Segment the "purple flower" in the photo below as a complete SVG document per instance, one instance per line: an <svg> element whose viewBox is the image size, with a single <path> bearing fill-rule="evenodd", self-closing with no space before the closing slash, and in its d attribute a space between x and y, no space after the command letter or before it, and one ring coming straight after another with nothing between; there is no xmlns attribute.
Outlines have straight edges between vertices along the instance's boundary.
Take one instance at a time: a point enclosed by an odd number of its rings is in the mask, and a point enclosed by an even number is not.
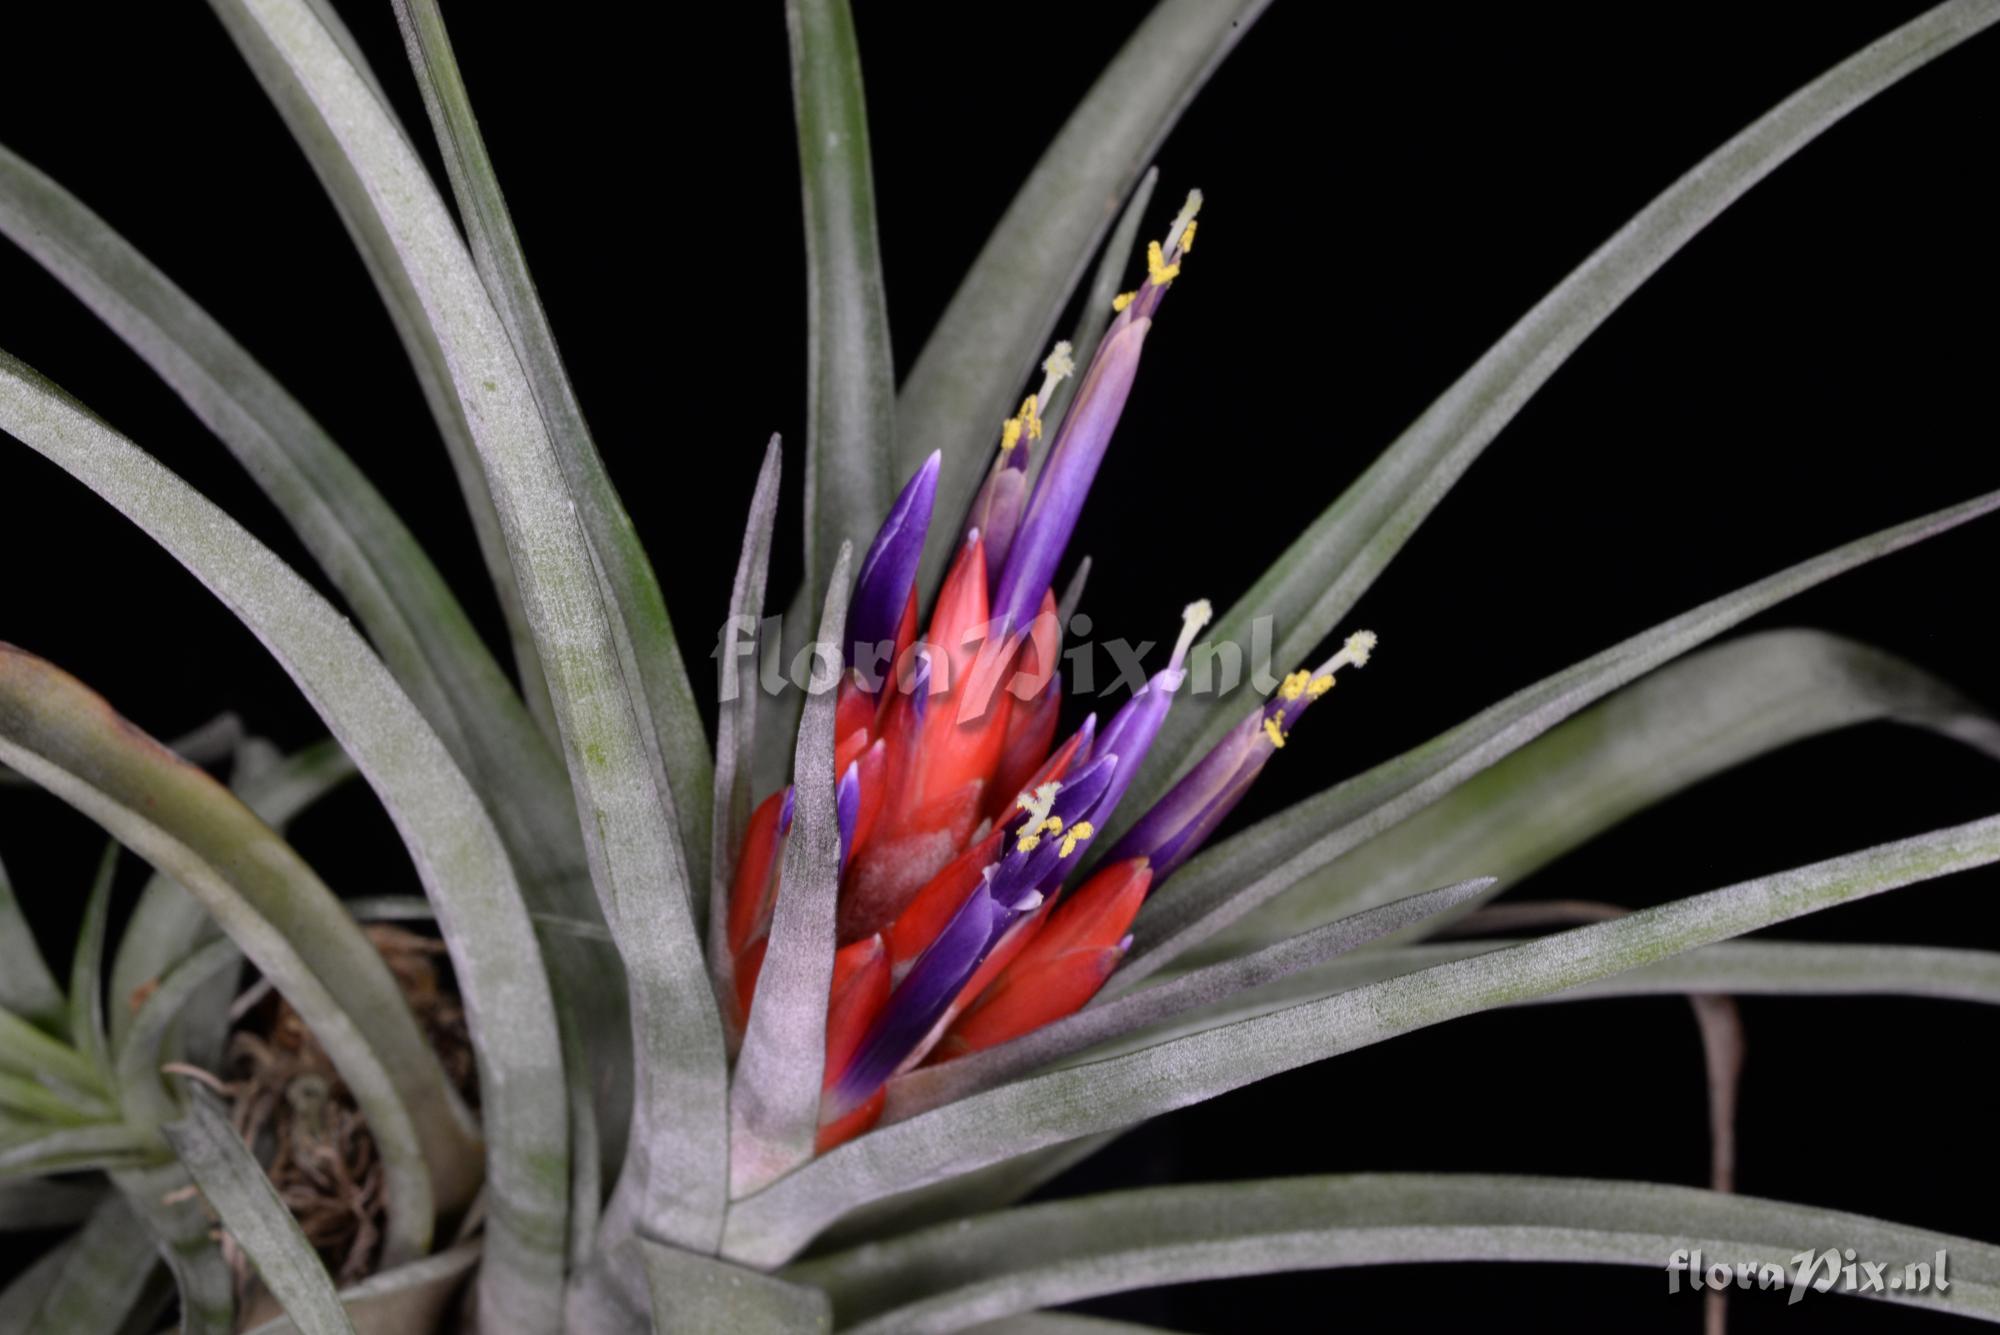
<svg viewBox="0 0 2000 1335"><path fill-rule="evenodd" d="M852 1058L828 1090L823 1120L835 1121L863 1103L905 1063L922 1054L953 1002L1015 921L1038 907L1093 829L1084 817L1097 805L1119 767L1119 757L1107 753L1060 783L1049 784L1022 802L1022 816L1004 844L1005 851L947 925L915 961L861 1041Z"/></svg>
<svg viewBox="0 0 2000 1335"><path fill-rule="evenodd" d="M1153 867L1155 888L1197 851L1235 807L1275 751L1282 748L1297 719L1313 701L1332 688L1339 668L1364 666L1377 643L1373 632L1362 631L1348 637L1342 649L1316 670L1296 672L1285 678L1274 695L1251 712L1127 832L1108 857L1112 861L1145 856Z"/></svg>
<svg viewBox="0 0 2000 1335"><path fill-rule="evenodd" d="M1195 637L1208 622L1213 612L1207 600L1200 600L1184 609L1182 630L1166 668L1156 674L1119 710L1096 743L1096 749L1119 755L1123 762L1092 815L1099 824L1105 823L1132 782L1166 718L1186 673L1182 665Z"/></svg>
<svg viewBox="0 0 2000 1335"><path fill-rule="evenodd" d="M933 509L942 456L934 451L903 488L862 562L847 620L847 645L870 647L895 643L913 588ZM855 663L874 661L866 654L857 650L850 655ZM873 681L866 684L872 692L877 687Z"/></svg>
<svg viewBox="0 0 2000 1335"><path fill-rule="evenodd" d="M1138 290L1119 299L1119 310L1093 356L1033 492L995 587L992 614L1002 633L1024 625L1035 615L1056 571L1132 387L1145 337L1165 291L1179 271L1180 259L1192 241L1200 192L1192 192L1164 247L1155 242L1148 250L1148 277Z"/></svg>

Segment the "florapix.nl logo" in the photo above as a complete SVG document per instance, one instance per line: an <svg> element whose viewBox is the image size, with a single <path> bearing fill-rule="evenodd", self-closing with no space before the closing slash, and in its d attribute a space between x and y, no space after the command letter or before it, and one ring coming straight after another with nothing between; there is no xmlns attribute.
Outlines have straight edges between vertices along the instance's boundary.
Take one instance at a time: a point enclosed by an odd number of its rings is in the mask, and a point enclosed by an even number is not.
<svg viewBox="0 0 2000 1335"><path fill-rule="evenodd" d="M1700 1248L1678 1248L1668 1256L1665 1267L1669 1293L1729 1290L1787 1290L1787 1304L1800 1302L1807 1292L1876 1295L1946 1294L1950 1288L1947 1251L1937 1250L1930 1259L1895 1262L1864 1260L1853 1247L1801 1251L1784 1263L1741 1259L1709 1260Z"/></svg>

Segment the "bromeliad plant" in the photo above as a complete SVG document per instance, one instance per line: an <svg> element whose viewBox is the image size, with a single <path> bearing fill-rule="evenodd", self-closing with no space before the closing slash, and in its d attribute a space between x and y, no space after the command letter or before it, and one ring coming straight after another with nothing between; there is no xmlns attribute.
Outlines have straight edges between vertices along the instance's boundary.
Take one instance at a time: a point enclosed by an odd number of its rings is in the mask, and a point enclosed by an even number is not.
<svg viewBox="0 0 2000 1335"><path fill-rule="evenodd" d="M164 1262L186 1331L231 1331L271 1300L304 1332L428 1330L456 1318L489 1332L958 1327L1121 1289L1263 1270L1462 1257L1659 1262L1665 1236L1724 1259L1791 1254L1833 1232L1882 1254L1930 1255L1940 1240L1915 1230L1725 1193L1644 1184L1406 1175L1174 1187L1008 1208L1124 1127L1276 1073L1464 1014L1565 992L1690 991L1709 1019L1729 991L1921 991L2000 1001L2000 967L1981 952L1720 942L1831 905L2000 859L1999 817L1634 912L1483 908L1460 923L1567 928L1532 940L1398 946L1656 797L1798 736L1880 716L1933 728L2000 756L2000 729L1935 680L1879 652L1811 632L1756 635L1693 652L1797 591L1999 507L1991 494L1854 542L1680 615L1504 700L1432 741L1222 839L1227 817L1310 705L1376 648L1364 630L1251 706L1185 691L1191 661L1269 615L1283 656L1304 664L1456 478L1604 316L1723 208L1859 103L2000 18L1997 0L1952 0L1889 34L1792 96L1678 181L1567 278L1401 436L1219 619L1195 602L1168 663L1109 717L1061 734L1059 569L1169 289L1190 262L1198 195L1143 252L1143 279L1119 294L1154 187L1147 157L1263 0L1161 0L1046 152L899 390L892 387L854 33L842 0L789 0L813 316L802 623L818 605L814 691L760 700L751 656L720 647L719 722L710 746L657 581L583 420L489 165L434 0L393 0L463 221L462 233L339 20L318 0L210 0L335 200L391 310L458 471L511 631L512 676L493 659L406 527L309 415L188 297L62 187L0 149L0 228L89 304L193 407L285 513L367 635L238 524L26 366L0 353L0 428L88 485L186 565L261 638L325 720L335 743L288 758L240 745L225 789L201 740L161 748L71 677L25 651L0 647L0 762L81 809L157 870L114 952L106 941L112 858L91 895L67 988L58 988L0 881L0 1223L81 1226L0 1294L0 1330L116 1331L151 1318ZM209 1086L245 959L311 1029L380 1158L381 1233L369 1278L341 1293ZM278 831L351 765L395 820L426 892L423 900L337 900ZM462 995L479 1072L476 1120L455 1091L360 920L434 916ZM734 578L732 626L760 619L779 488L772 442ZM1951 1238L1953 1310L2000 1318L2000 1250ZM1117 197L1128 197L1071 337L1025 386ZM225 1252L246 1256L264 1289L245 1303Z"/></svg>

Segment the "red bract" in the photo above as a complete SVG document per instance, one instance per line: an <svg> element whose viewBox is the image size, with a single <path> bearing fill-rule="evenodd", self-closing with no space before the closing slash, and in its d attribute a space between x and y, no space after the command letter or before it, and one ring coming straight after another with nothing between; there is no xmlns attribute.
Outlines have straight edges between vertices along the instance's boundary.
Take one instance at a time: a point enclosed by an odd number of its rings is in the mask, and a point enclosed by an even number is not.
<svg viewBox="0 0 2000 1335"><path fill-rule="evenodd" d="M933 1060L944 1060L1010 1040L1073 1012L1094 996L1125 951L1130 926L1150 886L1153 874L1144 859L1134 859L1104 868L1046 915L1048 920L1021 945L1012 960L982 990L967 989L976 998L933 1050Z"/></svg>

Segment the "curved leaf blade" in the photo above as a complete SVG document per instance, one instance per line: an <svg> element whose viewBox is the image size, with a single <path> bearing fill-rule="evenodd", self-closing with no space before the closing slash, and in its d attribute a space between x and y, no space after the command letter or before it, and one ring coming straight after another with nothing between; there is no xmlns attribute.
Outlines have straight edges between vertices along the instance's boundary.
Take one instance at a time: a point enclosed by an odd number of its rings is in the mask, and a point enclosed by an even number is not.
<svg viewBox="0 0 2000 1335"><path fill-rule="evenodd" d="M433 1170L443 1179L442 1196L477 1176L476 1150L433 1051L423 1037L387 967L328 889L291 849L204 772L188 765L121 718L72 677L10 646L0 645L0 757L99 824L125 845L188 888L291 1002L323 1045L366 1116L382 1150L389 1221L385 1246L393 1257L427 1251L434 1207Z"/></svg>
<svg viewBox="0 0 2000 1335"><path fill-rule="evenodd" d="M1683 899L1468 959L1460 960L1110 1058L1025 1079L860 1137L828 1153L731 1209L724 1253L749 1263L776 1264L789 1258L828 1222L867 1200L953 1176L1026 1151L1136 1122L1284 1071L1453 1018L1542 996L1844 902L2000 860L2000 817L1993 817Z"/></svg>
<svg viewBox="0 0 2000 1335"><path fill-rule="evenodd" d="M236 1327L236 1278L214 1234L213 1217L193 1189L192 1179L177 1159L153 1166L122 1169L111 1176L130 1208L145 1222L157 1252L166 1262L180 1298L180 1335L234 1335Z"/></svg>
<svg viewBox="0 0 2000 1335"><path fill-rule="evenodd" d="M1440 799L1473 776L1601 697L1807 588L2000 508L1999 491L1851 542L1692 609L1522 690L1417 748L1306 800L1197 855L1149 899L1133 928L1138 943L1100 997L1116 996L1183 952L1203 943L1298 880Z"/></svg>
<svg viewBox="0 0 2000 1335"><path fill-rule="evenodd" d="M74 949L69 985L67 1029L73 1046L108 1082L112 1066L103 998L103 966L111 893L118 860L118 845L113 841L107 847L89 893Z"/></svg>
<svg viewBox="0 0 2000 1335"><path fill-rule="evenodd" d="M1270 0L1160 0L1095 82L1030 173L983 247L906 377L897 402L897 475L909 476L934 449L944 454L935 512L952 520L966 511L1019 386L1042 356L1065 303L1086 270L1094 250L1177 119ZM934 525L919 587L931 587L951 547L956 522Z"/></svg>
<svg viewBox="0 0 2000 1335"><path fill-rule="evenodd" d="M842 1327L877 1335L956 1330L1007 1313L1160 1284L1307 1269L1430 1261L1593 1261L1659 1267L1678 1249L1699 1249L1708 1261L1782 1262L1801 1252L1822 1253L1831 1240L1888 1263L1930 1262L1941 1249L1950 1256L1949 1289L1879 1296L1936 1310L2000 1321L2000 1247L1842 1212L1677 1186L1579 1179L1411 1174L1381 1174L1142 1189L1016 1209L795 1267L791 1274L830 1289Z"/></svg>
<svg viewBox="0 0 2000 1335"><path fill-rule="evenodd" d="M1478 774L1437 802L1311 874L1195 953L1202 958L1219 958L1283 938L1327 919L1474 871L1496 876L1495 894L1638 811L1726 769L1810 736L1883 718L1932 730L2000 759L2000 726L1951 687L1897 657L1855 642L1813 631L1787 630L1751 635L1673 662L1560 724Z"/></svg>
<svg viewBox="0 0 2000 1335"><path fill-rule="evenodd" d="M700 716L659 582L592 438L539 299L435 0L396 0L399 22L465 227L474 262L509 337L575 502L603 580L613 622L638 683L637 697L670 783L688 862L698 885L706 870L712 761ZM355 68L365 76L367 67L349 53Z"/></svg>
<svg viewBox="0 0 2000 1335"><path fill-rule="evenodd" d="M110 983L110 1032L114 1051L121 1050L136 1016L132 1003L146 985L160 980L193 952L212 922L204 908L182 888L156 872L142 891L114 954ZM330 739L304 749L264 769L232 777L231 791L261 820L282 835L292 818L359 772L349 757Z"/></svg>
<svg viewBox="0 0 2000 1335"><path fill-rule="evenodd" d="M520 577L524 604L543 658L596 889L631 980L638 1091L624 1175L634 1183L624 1196L655 1235L710 1245L723 1206L727 1127L724 1059L719 1020L694 930L687 866L677 836L676 799L668 784L632 644L620 638L605 600L598 557L501 318L414 150L306 0L211 0L234 27L250 30L250 44L267 46L272 77L317 108L391 251L386 255L419 301L470 428ZM483 1268L484 1278L512 1272L499 1262ZM536 1287L534 1301L546 1310L548 1293Z"/></svg>
<svg viewBox="0 0 2000 1335"><path fill-rule="evenodd" d="M158 1262L147 1228L122 1199L113 1198L102 1203L66 1246L61 1261L24 1329L55 1335L118 1335L141 1302Z"/></svg>
<svg viewBox="0 0 2000 1335"><path fill-rule="evenodd" d="M805 588L808 600L820 591L842 544L866 541L882 521L895 493L895 386L882 267L877 234L869 136L857 43L848 0L786 0L786 13L802 182L807 265L808 387L805 493L807 555Z"/></svg>
<svg viewBox="0 0 2000 1335"><path fill-rule="evenodd" d="M1880 38L1789 97L1682 176L1557 285L1414 422L1365 473L1322 513L1255 584L1211 628L1206 641L1247 643L1253 620L1271 616L1279 629L1276 662L1300 662L1337 625L1463 473L1564 361L1615 309L1707 224L1794 154L1873 96L2000 19L1995 0L1949 0ZM1142 812L1241 716L1231 701L1186 699L1166 723L1124 809Z"/></svg>
<svg viewBox="0 0 2000 1335"><path fill-rule="evenodd" d="M524 1274L561 1265L559 1244L552 1254L546 1240L562 1232L567 1206L550 1166L563 1164L563 1066L533 923L492 819L441 743L349 622L238 524L46 382L0 353L0 425L113 504L186 566L259 636L356 761L401 834L421 881L436 907L470 1019L485 1088L486 1156L494 1203L491 1249L519 1251L511 1267L495 1267L494 1275ZM408 1078L434 1081L439 1092L420 1106L434 1111L434 1133L444 1140L430 1164L445 1175L445 1200L469 1196L478 1167L441 1075L419 1074L423 1065L398 1064ZM426 1045L420 1062L436 1073L436 1061ZM526 1314L534 1303L502 1309Z"/></svg>
<svg viewBox="0 0 2000 1335"><path fill-rule="evenodd" d="M1088 1006L1005 1044L910 1072L891 1081L881 1124L890 1124L961 1099L1128 1033L1223 1002L1234 995L1317 966L1380 937L1412 928L1492 889L1492 878L1476 878L1364 910L1236 958L1198 969L1099 1006Z"/></svg>
<svg viewBox="0 0 2000 1335"><path fill-rule="evenodd" d="M363 1331L427 1331L437 1329L451 1298L479 1261L481 1246L476 1240L391 1270L381 1271L342 1291L338 1295L350 1318ZM285 1316L255 1326L244 1335L300 1335L299 1327Z"/></svg>
<svg viewBox="0 0 2000 1335"><path fill-rule="evenodd" d="M795 749L794 807L765 954L731 1092L731 1194L748 1195L811 1157L819 1124L829 998L835 957L836 907L841 875L841 845L834 776L835 714L842 660L840 644L847 617L850 544L842 544L835 559L816 640L815 667Z"/></svg>
<svg viewBox="0 0 2000 1335"><path fill-rule="evenodd" d="M337 1296L334 1285L298 1223L214 1099L206 1090L195 1088L187 1117L162 1128L186 1169L302 1335L354 1335L354 1328Z"/></svg>
<svg viewBox="0 0 2000 1335"><path fill-rule="evenodd" d="M460 764L485 790L505 798L513 820L546 826L549 816L534 809L554 802L556 819L570 820L554 755L422 546L364 474L316 422L214 319L83 203L25 161L0 147L0 230L74 293L154 370L233 454L286 519L359 619L382 657Z"/></svg>
<svg viewBox="0 0 2000 1335"><path fill-rule="evenodd" d="M0 868L0 1008L31 1023L53 1029L61 1026L65 1007L63 996L36 944L34 935L21 911L3 864Z"/></svg>
<svg viewBox="0 0 2000 1335"><path fill-rule="evenodd" d="M727 904L737 858L746 833L751 810L759 712L757 656L782 469L781 441L774 434L768 445L753 495L733 584L724 644L718 656L718 715L707 937L709 962L719 998L727 998L733 991L733 955L727 941ZM749 636L747 656L734 656L744 634Z"/></svg>

